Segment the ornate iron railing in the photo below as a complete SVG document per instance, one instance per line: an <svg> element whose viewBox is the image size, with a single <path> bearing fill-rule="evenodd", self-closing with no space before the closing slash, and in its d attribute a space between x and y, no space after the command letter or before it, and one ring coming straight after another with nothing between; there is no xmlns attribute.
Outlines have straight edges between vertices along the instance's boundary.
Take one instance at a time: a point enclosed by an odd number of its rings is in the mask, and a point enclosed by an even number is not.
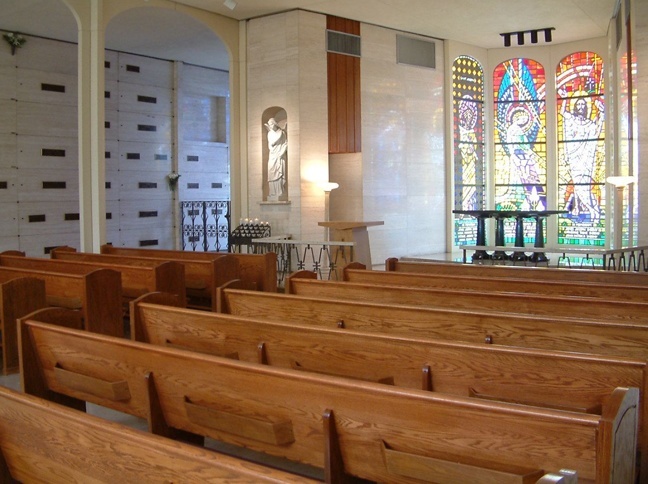
<svg viewBox="0 0 648 484"><path fill-rule="evenodd" d="M603 256L603 265L606 270L627 271L644 272L648 272L648 266L646 260L645 252L648 251L648 246L640 246L618 249L606 250Z"/></svg>
<svg viewBox="0 0 648 484"><path fill-rule="evenodd" d="M283 287L286 277L291 273L298 270L310 270L317 274L318 279L329 280L341 280L343 267L353 260L354 242L324 241L313 241L291 240L284 236L274 236L266 238L253 239L252 242L257 253L273 252L277 253L277 277L278 287Z"/></svg>
<svg viewBox="0 0 648 484"><path fill-rule="evenodd" d="M229 240L231 223L230 218L231 201L182 201L180 205L181 211L182 249L194 251L209 251L228 252L230 244Z"/></svg>

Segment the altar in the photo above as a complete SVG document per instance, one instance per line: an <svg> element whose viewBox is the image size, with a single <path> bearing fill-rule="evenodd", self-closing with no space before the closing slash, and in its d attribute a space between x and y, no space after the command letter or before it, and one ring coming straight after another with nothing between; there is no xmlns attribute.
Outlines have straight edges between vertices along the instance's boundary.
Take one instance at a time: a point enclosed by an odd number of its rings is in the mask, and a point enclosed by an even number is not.
<svg viewBox="0 0 648 484"><path fill-rule="evenodd" d="M463 214L475 217L477 221L477 227L476 246L487 246L486 237L486 220L493 217L496 221L495 246L500 247L505 247L504 220L514 218L516 222L514 249L518 249L510 258L515 261L547 262L549 258L541 251L534 251L532 255L528 257L524 254L524 219L532 218L536 221L534 248L544 248L544 220L552 215L569 213L564 210L526 211L477 210L453 210L453 214ZM490 259L495 260L503 260L509 258L502 249L496 250L492 255L481 249L473 253L473 261Z"/></svg>

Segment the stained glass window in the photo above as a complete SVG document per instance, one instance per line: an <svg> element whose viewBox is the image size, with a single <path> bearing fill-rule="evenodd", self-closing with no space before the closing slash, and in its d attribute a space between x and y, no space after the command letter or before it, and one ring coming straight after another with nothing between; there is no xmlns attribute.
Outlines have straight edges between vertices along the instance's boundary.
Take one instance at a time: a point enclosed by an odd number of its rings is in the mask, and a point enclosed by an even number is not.
<svg viewBox="0 0 648 484"><path fill-rule="evenodd" d="M460 56L453 62L453 115L454 137L454 210L479 210L485 208L485 166L484 162L483 111L484 80L482 67L478 61L468 56ZM474 245L476 241L476 219L467 215L455 214L455 245Z"/></svg>
<svg viewBox="0 0 648 484"><path fill-rule="evenodd" d="M495 68L493 78L494 98L494 129L495 209L510 211L547 210L546 131L545 72L542 65L531 59L514 58L502 63ZM512 226L506 228L506 241L511 242L514 238ZM524 240L532 240L532 233L527 233Z"/></svg>
<svg viewBox="0 0 648 484"><path fill-rule="evenodd" d="M605 177L604 114L605 116L603 62L600 56L592 52L576 52L562 59L556 71L558 163L558 210L568 210L567 215L560 215L558 222L558 243L570 245L605 245Z"/></svg>

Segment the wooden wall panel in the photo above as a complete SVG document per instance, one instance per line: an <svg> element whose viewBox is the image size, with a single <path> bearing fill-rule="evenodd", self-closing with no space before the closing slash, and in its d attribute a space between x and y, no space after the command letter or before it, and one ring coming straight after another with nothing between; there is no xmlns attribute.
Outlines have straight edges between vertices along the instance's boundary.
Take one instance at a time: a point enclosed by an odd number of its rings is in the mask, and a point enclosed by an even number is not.
<svg viewBox="0 0 648 484"><path fill-rule="evenodd" d="M360 72L360 58L353 56L329 52L327 56L328 68L328 108L329 130L329 153L355 153L361 151L361 115ZM327 21L327 29L360 36L360 22L328 16Z"/></svg>

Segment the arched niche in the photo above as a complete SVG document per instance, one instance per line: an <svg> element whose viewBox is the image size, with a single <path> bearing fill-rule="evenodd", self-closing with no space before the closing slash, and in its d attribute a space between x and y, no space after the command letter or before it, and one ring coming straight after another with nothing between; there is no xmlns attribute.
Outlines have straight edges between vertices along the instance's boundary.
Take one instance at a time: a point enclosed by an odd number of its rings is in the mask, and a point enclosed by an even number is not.
<svg viewBox="0 0 648 484"><path fill-rule="evenodd" d="M261 121L262 143L263 177L263 200L269 202L289 202L288 157L289 159L288 144L287 113L282 107L274 106L264 110Z"/></svg>

